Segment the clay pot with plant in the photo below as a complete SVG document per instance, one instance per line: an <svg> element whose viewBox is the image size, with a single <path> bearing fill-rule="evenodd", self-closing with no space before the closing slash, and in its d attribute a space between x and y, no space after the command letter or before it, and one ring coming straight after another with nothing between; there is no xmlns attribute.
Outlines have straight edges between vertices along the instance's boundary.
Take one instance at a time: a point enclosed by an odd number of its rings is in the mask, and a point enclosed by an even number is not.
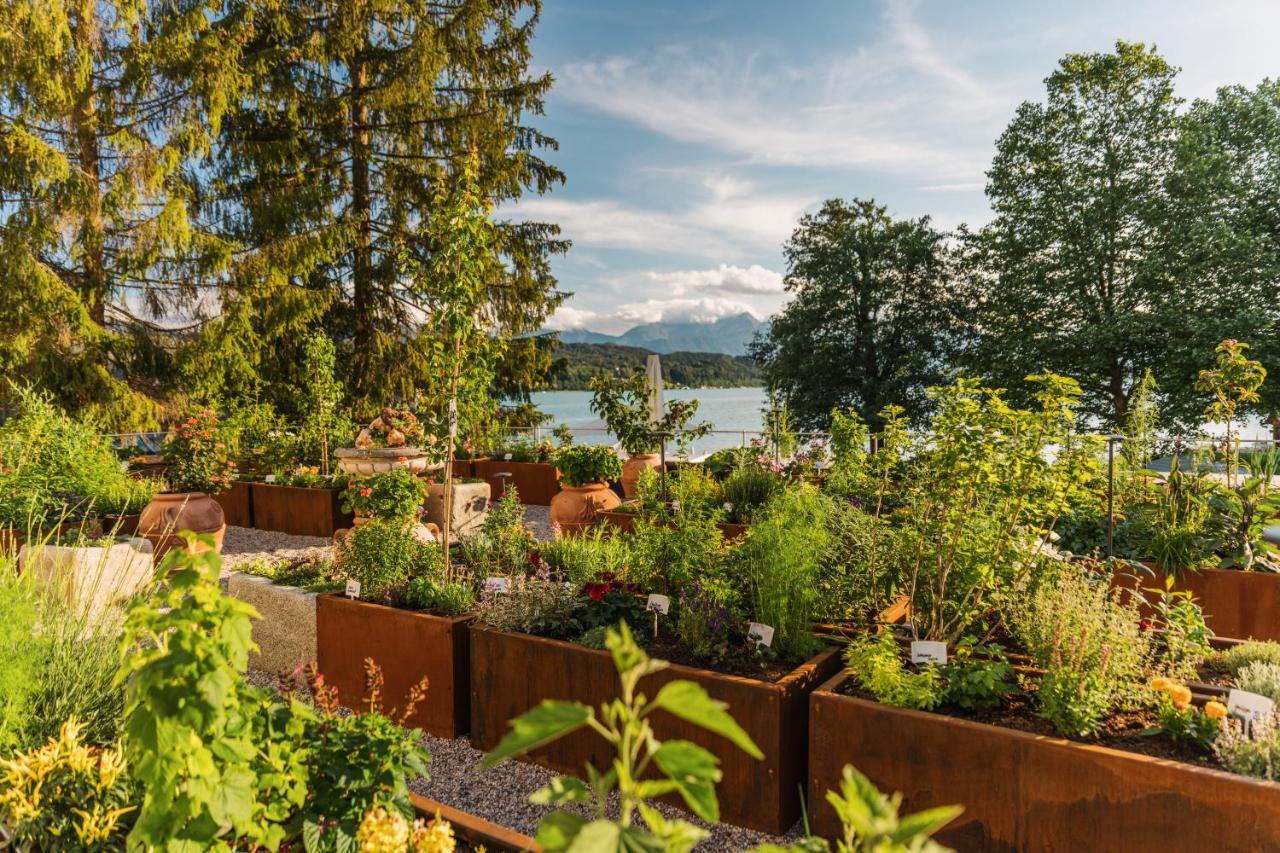
<svg viewBox="0 0 1280 853"><path fill-rule="evenodd" d="M621 504L621 499L610 487L609 482L616 479L622 474L622 462L611 448L603 445L572 445L558 449L553 459L561 474L561 491L551 499L550 510L553 527L562 535L574 535L601 521L600 512L614 509Z"/></svg>
<svg viewBox="0 0 1280 853"><path fill-rule="evenodd" d="M220 552L226 525L222 508L212 496L230 486L235 476L236 463L232 459L216 413L210 409L200 409L169 430L164 442L163 454L168 467L166 477L169 489L155 495L139 515L137 533L151 541L157 558L183 543L177 533L184 531L211 535L215 543L214 550Z"/></svg>
<svg viewBox="0 0 1280 853"><path fill-rule="evenodd" d="M610 432L617 437L628 458L622 468L621 481L625 497L632 500L636 495L636 486L641 472L647 468L658 469L661 465L661 452L664 434L675 436L679 448L711 431L710 422L688 426L698 409L697 400L674 400L667 402L661 419L653 420L650 409L650 398L653 391L644 373L636 373L624 379L600 374L591 380L592 397L591 410L604 420Z"/></svg>

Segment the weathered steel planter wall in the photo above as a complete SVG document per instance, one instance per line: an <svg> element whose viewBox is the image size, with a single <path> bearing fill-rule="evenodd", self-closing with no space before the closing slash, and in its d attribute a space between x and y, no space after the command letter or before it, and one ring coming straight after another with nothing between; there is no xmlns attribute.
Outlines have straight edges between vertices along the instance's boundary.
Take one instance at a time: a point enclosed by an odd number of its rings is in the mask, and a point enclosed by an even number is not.
<svg viewBox="0 0 1280 853"><path fill-rule="evenodd" d="M966 811L936 837L942 842L963 851L1084 850L1251 851L1280 848L1280 784L1253 780L1220 771L928 713L886 706L836 693L848 674L841 672L810 696L809 777L807 800L814 833L830 839L840 838L840 826L824 793L838 788L844 764L854 765L884 791L902 791L904 813L947 804L962 804Z"/></svg>
<svg viewBox="0 0 1280 853"><path fill-rule="evenodd" d="M1181 571L1175 575L1174 589L1190 591L1203 609L1206 623L1216 636L1239 639L1280 640L1280 574L1218 569L1204 569L1197 571ZM1158 568L1148 567L1154 574L1149 576L1136 569L1127 574L1117 571L1113 576L1113 585L1129 589L1164 588L1166 574Z"/></svg>
<svg viewBox="0 0 1280 853"><path fill-rule="evenodd" d="M359 707L365 696L365 658L372 658L382 669L384 710L396 718L409 692L425 676L429 682L428 693L407 723L437 737L455 738L467 732L470 720L470 671L468 661L469 636L467 628L472 616L442 617L324 594L317 599L317 628L318 666L327 683L337 688L341 701L349 707Z"/></svg>
<svg viewBox="0 0 1280 853"><path fill-rule="evenodd" d="M336 530L351 527L353 515L342 511L340 504L341 489L309 488L260 483L252 483L252 501L254 524L258 529L312 537L331 538Z"/></svg>
<svg viewBox="0 0 1280 853"><path fill-rule="evenodd" d="M496 460L476 460L475 465L475 475L489 483L493 500L498 500L502 496L505 480L507 486L516 488L523 504L530 505L549 505L553 497L560 491L558 470L549 463L527 463ZM509 473L511 477L498 477L502 473Z"/></svg>
<svg viewBox="0 0 1280 853"><path fill-rule="evenodd" d="M252 498L252 483L237 480L232 482L231 487L212 496L223 509L226 524L230 526L247 527L254 527L254 521Z"/></svg>
<svg viewBox="0 0 1280 853"><path fill-rule="evenodd" d="M837 650L827 649L775 684L674 665L641 681L642 692L651 697L668 681L686 679L701 684L713 698L726 702L732 715L763 751L765 760L754 760L725 739L659 711L653 724L659 739L686 739L709 749L720 759L723 778L717 787L723 821L778 835L790 828L800 816L800 786L804 783L808 692L839 668ZM474 625L471 629L472 744L478 749L491 750L508 731L508 722L546 699L576 701L594 707L617 697L618 676L609 653L529 635L501 632ZM530 759L555 771L580 775L587 761L602 769L611 766L613 753L595 732L581 731L533 751Z"/></svg>

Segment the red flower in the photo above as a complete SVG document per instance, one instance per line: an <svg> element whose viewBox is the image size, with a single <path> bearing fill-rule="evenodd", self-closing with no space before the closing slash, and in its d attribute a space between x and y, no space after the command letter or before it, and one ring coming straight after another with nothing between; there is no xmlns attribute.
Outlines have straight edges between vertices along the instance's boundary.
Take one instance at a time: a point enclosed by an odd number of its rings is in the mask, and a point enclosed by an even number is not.
<svg viewBox="0 0 1280 853"><path fill-rule="evenodd" d="M1145 619L1139 619L1138 626L1142 630L1147 630L1151 629L1152 625L1151 620Z"/></svg>
<svg viewBox="0 0 1280 853"><path fill-rule="evenodd" d="M607 585L599 584L587 584L587 594L592 600L598 602L602 601L608 590Z"/></svg>
<svg viewBox="0 0 1280 853"><path fill-rule="evenodd" d="M359 493L360 495L365 497L370 496L372 492L371 488L366 488L361 489Z"/></svg>

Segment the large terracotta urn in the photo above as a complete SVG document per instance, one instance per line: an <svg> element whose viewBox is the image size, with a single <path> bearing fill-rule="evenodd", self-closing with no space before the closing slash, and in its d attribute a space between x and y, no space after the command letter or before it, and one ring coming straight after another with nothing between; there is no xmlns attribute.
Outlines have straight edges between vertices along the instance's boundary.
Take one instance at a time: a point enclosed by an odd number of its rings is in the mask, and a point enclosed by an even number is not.
<svg viewBox="0 0 1280 853"><path fill-rule="evenodd" d="M157 494L139 516L137 534L151 541L156 559L160 559L171 549L184 546L183 539L178 535L180 531L191 531L195 533L213 535L215 552L220 553L226 526L223 509L213 497L203 492L163 492Z"/></svg>
<svg viewBox="0 0 1280 853"><path fill-rule="evenodd" d="M625 497L629 500L637 498L637 484L641 474L646 468L656 470L661 467L661 458L659 454L653 453L646 454L631 454L622 467L621 483Z"/></svg>
<svg viewBox="0 0 1280 853"><path fill-rule="evenodd" d="M614 509L621 504L621 500L607 483L597 482L577 487L561 484L561 491L551 499L550 514L553 524L558 526L560 535L577 535L586 528L600 523L602 518L598 513Z"/></svg>

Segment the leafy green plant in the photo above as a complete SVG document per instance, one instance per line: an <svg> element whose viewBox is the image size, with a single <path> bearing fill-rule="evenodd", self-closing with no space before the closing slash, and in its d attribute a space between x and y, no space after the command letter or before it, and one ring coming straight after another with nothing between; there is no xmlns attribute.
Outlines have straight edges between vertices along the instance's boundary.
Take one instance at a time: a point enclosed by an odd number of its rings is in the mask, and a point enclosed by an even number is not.
<svg viewBox="0 0 1280 853"><path fill-rule="evenodd" d="M1250 640L1217 653L1211 660L1214 665L1228 672L1233 676L1238 676L1243 669L1252 663L1259 662L1274 664L1280 666L1280 643L1273 641L1264 641Z"/></svg>
<svg viewBox="0 0 1280 853"><path fill-rule="evenodd" d="M658 741L648 718L659 709L722 737L755 758L763 757L759 749L728 713L726 705L709 697L699 684L678 679L664 684L651 701L639 689L641 679L665 668L667 662L650 659L637 645L625 623L607 633L606 644L620 676L620 697L596 711L582 704L548 700L511 722L511 731L481 763L488 768L585 727L590 728L618 750L613 766L605 773L589 765L586 783L571 777L560 777L531 796L531 802L542 805L590 804L595 816L589 820L576 812L558 811L547 816L539 825L536 839L548 853L570 850L664 850L678 853L691 850L708 833L685 821L666 818L647 801L663 795L678 793L693 814L712 824L718 820L719 810L714 787L721 775L715 755L689 741ZM610 796L617 794L617 819L610 819Z"/></svg>
<svg viewBox="0 0 1280 853"><path fill-rule="evenodd" d="M411 578L401 595L401 603L409 607L443 616L458 616L469 612L475 608L477 599L474 583L467 579L455 580L446 580L426 575Z"/></svg>
<svg viewBox="0 0 1280 853"><path fill-rule="evenodd" d="M303 386L300 409L301 419L297 442L300 456L306 463L318 465L320 475L330 475L330 452L336 441L344 441L346 437L355 433L355 424L349 413L340 408L344 393L343 383L336 377L336 355L334 345L329 336L321 331L314 331L305 341L303 357L303 371L307 378Z"/></svg>
<svg viewBox="0 0 1280 853"><path fill-rule="evenodd" d="M1241 721L1229 719L1225 720L1220 733L1213 745L1214 754L1226 769L1237 774L1273 781L1280 781L1280 725L1273 715L1252 721L1247 734Z"/></svg>
<svg viewBox="0 0 1280 853"><path fill-rule="evenodd" d="M482 592L478 613L481 622L501 631L525 633L551 637L571 637L578 633L576 617L578 601L576 588L554 580L544 574L528 577L514 577L509 579L507 592L498 592L487 589Z"/></svg>
<svg viewBox="0 0 1280 853"><path fill-rule="evenodd" d="M564 484L571 487L581 487L595 483L608 483L616 480L621 476L622 468L621 461L611 447L603 445L570 445L556 450L552 460L561 473L561 479Z"/></svg>
<svg viewBox="0 0 1280 853"><path fill-rule="evenodd" d="M945 702L967 710L977 710L997 707L1012 691L1014 671L1000 646L980 643L969 637L964 637L955 647L949 660L937 668L945 683Z"/></svg>
<svg viewBox="0 0 1280 853"><path fill-rule="evenodd" d="M1210 749L1220 732L1219 720L1226 715L1226 707L1214 701L1202 711L1190 703L1190 691L1183 685L1171 684L1171 690L1158 691L1155 700L1159 725L1143 734L1159 732L1176 742L1191 742L1206 750ZM1209 713L1214 708L1214 714Z"/></svg>
<svg viewBox="0 0 1280 853"><path fill-rule="evenodd" d="M775 628L772 647L783 660L806 657L822 645L811 632L818 603L821 556L828 543L826 524L828 498L816 489L807 486L778 492L762 512L756 515L750 534L730 555L730 575L742 577L746 581L745 599L752 619Z"/></svg>
<svg viewBox="0 0 1280 853"><path fill-rule="evenodd" d="M738 637L742 623L739 595L735 586L726 579L715 575L703 575L687 587L680 590L675 613L675 633L693 656L700 659L729 657L731 645Z"/></svg>
<svg viewBox="0 0 1280 853"><path fill-rule="evenodd" d="M695 400L668 400L662 418L655 423L650 420L649 398L650 390L646 373L635 373L626 378L602 375L592 378L590 385L592 393L591 410L604 420L610 432L617 437L624 451L632 455L656 453L660 450L662 440L657 433L672 433L681 444L708 434L713 426L708 421L690 427L689 423L696 414L699 403Z"/></svg>
<svg viewBox="0 0 1280 853"><path fill-rule="evenodd" d="M168 466L166 476L173 490L179 492L203 492L212 494L229 487L235 476L236 464L232 459L226 438L216 413L210 408L195 409L187 418L171 428L164 440L163 454Z"/></svg>
<svg viewBox="0 0 1280 853"><path fill-rule="evenodd" d="M628 573L631 554L627 539L609 525L599 525L587 529L577 536L556 538L540 545L537 553L539 558L552 573L574 584L584 584L599 572L609 572L620 577Z"/></svg>
<svg viewBox="0 0 1280 853"><path fill-rule="evenodd" d="M699 579L717 571L725 555L723 535L712 519L682 514L676 514L664 519L637 518L630 538L626 576L630 581L651 592L674 595Z"/></svg>
<svg viewBox="0 0 1280 853"><path fill-rule="evenodd" d="M443 574L443 558L441 550L437 545L419 539L411 526L399 521L374 520L353 529L336 547L342 574L361 583L361 596L374 600L388 597L394 588L404 584L414 577L441 578Z"/></svg>
<svg viewBox="0 0 1280 853"><path fill-rule="evenodd" d="M783 487L782 478L776 473L754 462L735 468L722 483L721 492L730 520L739 523L750 523L756 513L770 501Z"/></svg>
<svg viewBox="0 0 1280 853"><path fill-rule="evenodd" d="M18 850L42 850L113 851L125 848L125 839L135 807L125 761L118 747L102 748L86 743L82 727L73 719L64 723L58 736L41 747L0 760L0 827L6 828Z"/></svg>
<svg viewBox="0 0 1280 853"><path fill-rule="evenodd" d="M500 499L490 507L480 531L461 540L461 548L464 561L477 577L505 576L523 574L530 566L530 554L537 548L537 540L524 524L525 509L515 488L511 486Z"/></svg>
<svg viewBox="0 0 1280 853"><path fill-rule="evenodd" d="M636 630L642 630L646 621L646 611L644 603L638 596L639 588L610 573L599 573L579 589L579 605L576 618L584 633L595 631L623 623Z"/></svg>
<svg viewBox="0 0 1280 853"><path fill-rule="evenodd" d="M353 512L365 517L387 520L402 520L417 519L427 492L427 483L407 468L395 468L390 470L351 481L341 498L344 511Z"/></svg>
<svg viewBox="0 0 1280 853"><path fill-rule="evenodd" d="M889 630L863 632L851 639L845 651L844 659L856 683L882 703L894 706L923 710L933 709L943 701L945 686L936 666L926 665L917 672L911 672L904 666L898 644Z"/></svg>
<svg viewBox="0 0 1280 853"><path fill-rule="evenodd" d="M1280 664L1258 661L1254 661L1241 668L1236 675L1236 684L1240 689L1271 698L1275 702L1280 703Z"/></svg>
<svg viewBox="0 0 1280 853"><path fill-rule="evenodd" d="M1228 338L1216 346L1216 367L1201 370L1196 381L1197 390L1208 392L1213 398L1204 413L1209 422L1225 423L1226 427L1225 453L1227 465L1226 479L1228 487L1234 487L1239 467L1239 448L1235 436L1235 418L1241 407L1257 403L1260 399L1258 391L1265 379L1267 372L1257 360L1247 358L1248 344Z"/></svg>
<svg viewBox="0 0 1280 853"><path fill-rule="evenodd" d="M159 480L148 478L126 478L118 483L106 485L94 501L94 510L101 515L123 516L140 514L156 494L163 487Z"/></svg>

